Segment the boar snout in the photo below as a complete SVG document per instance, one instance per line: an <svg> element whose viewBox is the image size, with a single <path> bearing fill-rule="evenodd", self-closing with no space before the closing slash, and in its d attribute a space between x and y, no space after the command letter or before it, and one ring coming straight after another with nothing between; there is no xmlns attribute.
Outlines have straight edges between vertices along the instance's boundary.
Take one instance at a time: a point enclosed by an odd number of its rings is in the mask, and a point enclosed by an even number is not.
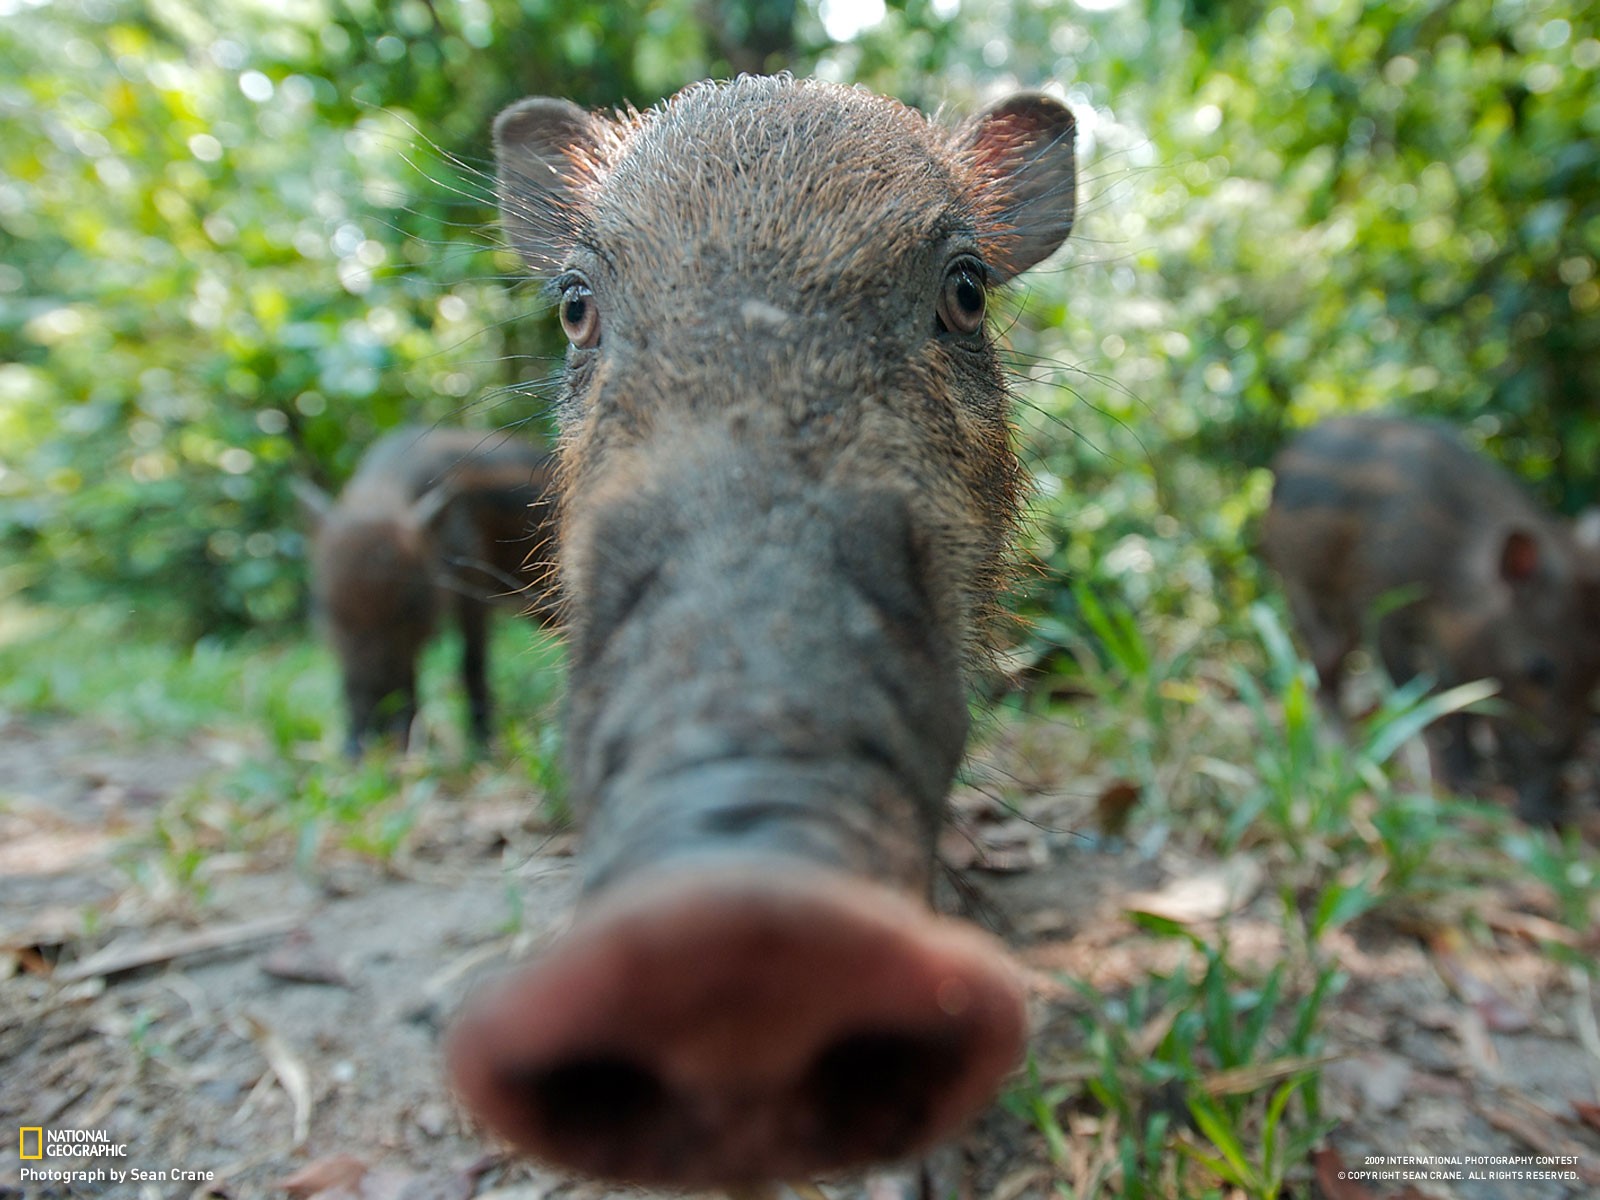
<svg viewBox="0 0 1600 1200"><path fill-rule="evenodd" d="M638 860L664 858L711 841L760 849L800 849L815 861L891 875L907 888L925 890L940 804L960 758L968 720L958 652L934 618L905 500L886 490L823 491L754 484L756 462L676 480L675 486L573 521L568 548L577 563L610 563L626 552L635 574L593 581L594 606L574 619L572 692L569 709L574 793L589 798L589 877L594 881Z"/></svg>
<svg viewBox="0 0 1600 1200"><path fill-rule="evenodd" d="M924 907L869 881L759 858L640 876L589 909L555 951L477 1000L453 1031L451 1057L456 1088L493 1129L523 1149L569 1169L650 1186L698 1187L804 1178L913 1154L949 1134L991 1095L1020 1052L1026 1026L1020 979L999 945L974 928L931 915Z"/></svg>

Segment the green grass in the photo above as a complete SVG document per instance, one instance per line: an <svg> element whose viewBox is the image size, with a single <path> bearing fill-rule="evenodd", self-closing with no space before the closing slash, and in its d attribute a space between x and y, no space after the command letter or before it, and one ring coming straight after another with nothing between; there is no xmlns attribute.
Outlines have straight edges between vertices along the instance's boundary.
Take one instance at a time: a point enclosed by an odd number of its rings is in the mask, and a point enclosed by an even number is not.
<svg viewBox="0 0 1600 1200"><path fill-rule="evenodd" d="M342 733L337 667L330 652L309 636L287 641L246 637L233 640L203 639L183 649L142 624L137 615L104 608L66 612L13 605L0 609L0 707L19 712L91 718L138 737L179 737L202 731L250 729L264 734L278 750L306 756L308 744L333 743ZM551 708L559 691L561 652L554 639L517 620L496 620L491 647L492 681L503 735L517 716ZM448 632L428 646L422 663L422 733L463 754L459 732L464 702L456 676L459 642Z"/></svg>
<svg viewBox="0 0 1600 1200"><path fill-rule="evenodd" d="M138 615L105 608L65 612L12 606L0 611L0 706L18 712L91 718L135 737L181 737L201 730L274 721L305 737L320 736L324 721L332 718L337 695L334 671L319 648L306 641L279 643L246 640L229 644L205 639L184 650L141 626Z"/></svg>
<svg viewBox="0 0 1600 1200"><path fill-rule="evenodd" d="M496 708L496 750L487 760L475 757L464 734L465 699L457 679L458 640L448 633L427 649L422 666L421 714L408 755L380 743L355 763L342 757L343 718L337 669L329 650L309 637L286 641L250 638L177 646L127 613L102 608L65 613L11 606L0 609L0 712L82 720L130 743L174 742L204 749L220 765L197 785L166 803L145 839L125 850L121 863L137 882L205 900L210 856L225 851L280 851L309 873L331 852L348 852L387 862L403 854L419 815L430 802L483 786L508 786L542 804L551 823L566 820L559 768L560 738L554 719L561 687L561 647L524 621L495 621L490 661Z"/></svg>
<svg viewBox="0 0 1600 1200"><path fill-rule="evenodd" d="M1075 981L1083 1058L1061 1081L1047 1082L1038 1062L1030 1062L1026 1079L1003 1098L1008 1110L1040 1131L1051 1160L1064 1168L1068 1154L1063 1112L1092 1110L1092 1147L1079 1157L1101 1164L1090 1179L1057 1190L1074 1199L1209 1196L1222 1181L1255 1199L1277 1200L1287 1184L1303 1178L1309 1152L1331 1126L1320 1110L1318 1082L1323 1050L1319 1028L1325 1002L1344 982L1338 972L1315 955L1277 963L1263 974L1234 962L1225 936L1213 944L1170 920L1137 913L1135 923L1153 940L1177 940L1189 951L1173 970L1155 972L1125 991L1111 995Z"/></svg>

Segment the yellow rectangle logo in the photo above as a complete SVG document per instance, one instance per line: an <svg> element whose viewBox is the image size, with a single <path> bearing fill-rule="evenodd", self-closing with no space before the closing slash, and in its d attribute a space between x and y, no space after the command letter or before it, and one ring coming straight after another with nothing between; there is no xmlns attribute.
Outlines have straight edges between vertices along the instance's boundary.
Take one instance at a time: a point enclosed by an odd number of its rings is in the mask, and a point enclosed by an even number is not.
<svg viewBox="0 0 1600 1200"><path fill-rule="evenodd" d="M43 1158L42 1147L42 1127L24 1127L19 1129L19 1158L26 1160L39 1160ZM35 1151L30 1154L27 1149L27 1136L30 1132L35 1135Z"/></svg>

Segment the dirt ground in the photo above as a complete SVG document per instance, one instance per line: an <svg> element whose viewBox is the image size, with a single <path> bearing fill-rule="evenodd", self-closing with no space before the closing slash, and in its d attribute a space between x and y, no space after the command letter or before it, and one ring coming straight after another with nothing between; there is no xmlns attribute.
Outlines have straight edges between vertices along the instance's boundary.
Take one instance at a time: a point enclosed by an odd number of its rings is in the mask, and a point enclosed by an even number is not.
<svg viewBox="0 0 1600 1200"><path fill-rule="evenodd" d="M601 1191L506 1158L472 1128L442 1085L438 1042L449 1015L475 981L548 940L569 915L573 835L541 826L527 801L499 785L429 805L401 856L381 866L351 855L298 870L292 856L214 855L202 864L200 896L143 867L159 851L163 813L174 798L206 789L233 752L219 743L131 743L87 722L0 719L0 1198L315 1197L321 1200L594 1200ZM1490 939L1455 937L1450 929L1357 924L1329 944L1349 978L1324 1015L1335 1058L1323 1068L1323 1105L1340 1123L1292 1194L1336 1200L1405 1197L1409 1200L1553 1200L1600 1195L1600 1036L1594 983L1538 949L1554 927L1511 881ZM1131 902L1197 924L1226 915L1232 950L1270 962L1283 951L1275 888L1249 863L1186 862L1156 827L1123 847L1080 834L1095 823L1083 791L1039 784L1024 821L971 788L959 794L950 856L964 871L954 902L1010 940L1034 978L1037 1066L1044 1084L1083 1076L1075 977L1110 993L1169 963L1174 943L1143 937L1123 914ZM1060 1116L1070 1136L1064 1160L1029 1123L996 1106L964 1141L929 1161L940 1195L1006 1200L1063 1195L1098 1166L1084 1159L1099 1117L1069 1103ZM1463 1179L1351 1183L1337 1172L1368 1168L1368 1156L1569 1156L1575 1180L1467 1180L1503 1166L1446 1166ZM126 1156L45 1160L40 1166L127 1172L121 1182L22 1183L28 1128L101 1130ZM915 1196L918 1174L910 1170L823 1185L829 1198Z"/></svg>

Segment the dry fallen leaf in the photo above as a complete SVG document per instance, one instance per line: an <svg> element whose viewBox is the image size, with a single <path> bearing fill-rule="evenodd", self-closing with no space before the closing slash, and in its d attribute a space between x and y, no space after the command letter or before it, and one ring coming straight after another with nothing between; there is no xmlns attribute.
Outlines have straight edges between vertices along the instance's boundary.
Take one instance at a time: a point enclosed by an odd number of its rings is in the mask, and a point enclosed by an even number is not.
<svg viewBox="0 0 1600 1200"><path fill-rule="evenodd" d="M1572 1158L1581 1181L1591 1185L1600 1184L1600 1169L1586 1161L1585 1145L1565 1136L1562 1131L1564 1123L1557 1115L1534 1101L1522 1092L1503 1088L1495 1098L1499 1102L1492 1108L1486 1102L1475 1105L1477 1111L1490 1125L1517 1138L1539 1154Z"/></svg>
<svg viewBox="0 0 1600 1200"><path fill-rule="evenodd" d="M1016 1169L1002 1179L995 1187L988 1200L1016 1200L1049 1176L1046 1168L1038 1164L1031 1164Z"/></svg>
<svg viewBox="0 0 1600 1200"><path fill-rule="evenodd" d="M1120 838L1124 836L1133 812L1142 796L1141 788L1130 780L1118 779L1107 785L1096 799L1095 816L1098 832L1105 838Z"/></svg>
<svg viewBox="0 0 1600 1200"><path fill-rule="evenodd" d="M1481 912L1482 919L1492 928L1521 938L1536 945L1544 941L1574 948L1582 944L1582 934L1553 920L1534 914L1495 907Z"/></svg>
<svg viewBox="0 0 1600 1200"><path fill-rule="evenodd" d="M1497 1082L1503 1074L1498 1052L1490 1036L1487 1024L1478 1010L1470 1008L1462 1011L1455 1027L1456 1036L1474 1072L1481 1078Z"/></svg>
<svg viewBox="0 0 1600 1200"><path fill-rule="evenodd" d="M1262 883L1264 869L1254 857L1239 855L1213 868L1203 869L1172 881L1158 891L1128 894L1122 906L1131 911L1144 912L1183 924L1194 924L1213 920L1244 907L1253 897Z"/></svg>
<svg viewBox="0 0 1600 1200"><path fill-rule="evenodd" d="M293 1109L293 1146L303 1145L309 1135L313 1104L309 1073L302 1060L276 1032L259 1019L246 1013L244 1018L253 1036L277 1079L290 1099Z"/></svg>
<svg viewBox="0 0 1600 1200"><path fill-rule="evenodd" d="M1487 1030L1500 1033L1522 1032L1531 1025L1531 1016L1487 980L1470 959L1459 931L1444 929L1435 931L1427 940L1434 965L1441 977L1457 996L1478 1014Z"/></svg>
<svg viewBox="0 0 1600 1200"><path fill-rule="evenodd" d="M63 823L51 829L39 829L7 837L0 845L0 874L22 877L58 875L74 870L89 871L94 863L104 859L110 853L114 839L102 828L81 828Z"/></svg>
<svg viewBox="0 0 1600 1200"><path fill-rule="evenodd" d="M459 1171L430 1172L421 1174L393 1168L372 1168L354 1154L340 1153L317 1160L273 1186L286 1192L295 1200L470 1200L480 1173L475 1165Z"/></svg>
<svg viewBox="0 0 1600 1200"><path fill-rule="evenodd" d="M373 1171L363 1181L362 1200L470 1200L475 1189L477 1176L467 1171L436 1171L419 1174L397 1171Z"/></svg>
<svg viewBox="0 0 1600 1200"><path fill-rule="evenodd" d="M1583 1124L1600 1133L1600 1105L1573 1100L1572 1106L1576 1116Z"/></svg>
<svg viewBox="0 0 1600 1200"><path fill-rule="evenodd" d="M358 1194L359 1200L431 1200L427 1193L420 1192L413 1196L413 1186L427 1177L419 1177L409 1172L385 1168L376 1168L367 1171L361 1179Z"/></svg>
<svg viewBox="0 0 1600 1200"><path fill-rule="evenodd" d="M128 944L113 944L83 960L55 972L57 982L68 983L97 976L110 976L191 956L232 950L249 943L285 933L301 920L294 914L280 914L263 918L224 925Z"/></svg>
<svg viewBox="0 0 1600 1200"><path fill-rule="evenodd" d="M1324 1200L1376 1200L1374 1193L1363 1184L1343 1177L1347 1170L1341 1155L1334 1148L1325 1148L1313 1152L1311 1157L1317 1186Z"/></svg>
<svg viewBox="0 0 1600 1200"><path fill-rule="evenodd" d="M267 975L289 982L349 987L351 982L338 962L316 946L310 934L305 929L294 929L277 946L260 961L260 969Z"/></svg>
<svg viewBox="0 0 1600 1200"><path fill-rule="evenodd" d="M296 1200L306 1200L340 1188L355 1194L368 1170L366 1163L354 1154L342 1153L318 1159L285 1178L274 1183L272 1187L286 1192Z"/></svg>
<svg viewBox="0 0 1600 1200"><path fill-rule="evenodd" d="M1403 1057L1382 1051L1372 1051L1331 1064L1325 1072L1325 1078L1332 1084L1356 1098L1362 1112L1369 1114L1385 1114L1397 1110L1410 1092L1413 1082L1414 1065Z"/></svg>

